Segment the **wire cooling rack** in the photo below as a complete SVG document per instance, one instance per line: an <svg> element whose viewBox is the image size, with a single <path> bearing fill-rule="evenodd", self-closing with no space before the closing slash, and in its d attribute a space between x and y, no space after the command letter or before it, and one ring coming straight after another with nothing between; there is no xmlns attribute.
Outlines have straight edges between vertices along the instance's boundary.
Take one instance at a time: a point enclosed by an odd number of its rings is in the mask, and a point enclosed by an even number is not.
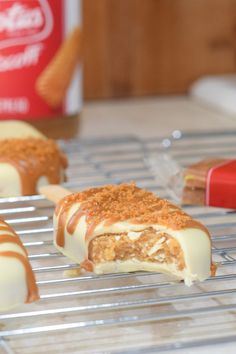
<svg viewBox="0 0 236 354"><path fill-rule="evenodd" d="M0 314L0 353L9 353L32 354L45 352L50 353L141 353L149 353L223 343L235 341L236 317L236 216L234 211L216 208L202 207L186 207L186 211L207 225L212 235L214 261L219 262L217 276L188 288L182 283L171 283L165 275L142 272L99 276L88 273L80 273L78 266L59 253L52 245L52 221L53 205L41 196L0 199L0 216L15 228L28 250L40 290L41 300L35 304L27 305L10 312ZM193 162L206 155L236 157L236 132L203 133L183 134L176 130L169 139L152 138L143 140L132 137L126 137L110 139L60 141L61 147L68 155L70 164L66 186L72 190L81 190L88 187L133 180L141 187L147 188L164 197L166 193L158 184L146 165L145 157L151 153L157 154L162 151L168 151L183 165Z"/></svg>

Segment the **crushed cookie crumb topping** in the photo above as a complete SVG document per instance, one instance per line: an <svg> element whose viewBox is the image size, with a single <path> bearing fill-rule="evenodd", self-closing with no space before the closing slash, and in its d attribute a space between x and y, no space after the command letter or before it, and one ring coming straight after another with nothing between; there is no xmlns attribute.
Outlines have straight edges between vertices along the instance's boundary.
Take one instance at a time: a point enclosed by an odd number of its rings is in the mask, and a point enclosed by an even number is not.
<svg viewBox="0 0 236 354"><path fill-rule="evenodd" d="M13 138L7 139L0 140L0 163L9 163L15 167L20 175L21 179L21 183L22 195L29 195L37 193L37 182L40 177L43 176L47 177L49 183L56 184L60 183L61 178L63 175L63 171L67 166L67 158L60 150L56 143L52 139L29 138Z"/></svg>
<svg viewBox="0 0 236 354"><path fill-rule="evenodd" d="M64 154L60 150L56 143L52 139L29 138L22 139L18 138L13 138L7 139L0 140L0 160L7 159L11 159L15 161L24 160L31 164L35 163L33 159L37 158L37 164L48 164L48 160L59 159L61 164L65 169L67 166L67 160Z"/></svg>
<svg viewBox="0 0 236 354"><path fill-rule="evenodd" d="M157 196L150 192L139 188L133 183L129 184L109 185L103 187L90 189L83 192L73 194L64 198L59 204L58 210L64 207L68 208L76 202L80 203L80 216L82 212L86 217L89 224L104 221L109 224L110 222L129 221L130 223L145 224L158 224L165 225L174 229L180 229L191 226L200 228L204 227L201 224L194 220L187 214L179 208L168 201L157 197Z"/></svg>

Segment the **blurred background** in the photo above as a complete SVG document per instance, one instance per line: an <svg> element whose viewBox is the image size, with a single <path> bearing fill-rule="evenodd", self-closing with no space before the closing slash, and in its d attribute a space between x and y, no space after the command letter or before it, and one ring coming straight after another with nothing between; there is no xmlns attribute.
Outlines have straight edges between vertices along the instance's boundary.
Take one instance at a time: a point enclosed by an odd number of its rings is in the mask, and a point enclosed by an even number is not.
<svg viewBox="0 0 236 354"><path fill-rule="evenodd" d="M236 0L230 0L118 0L83 0L84 61L84 96L86 100L109 98L162 95L171 94L182 94L188 92L189 87L196 79L205 75L214 74L234 73L236 66Z"/></svg>
<svg viewBox="0 0 236 354"><path fill-rule="evenodd" d="M236 0L57 0L31 0L1 0L0 8L0 120L11 119L22 119L28 121L51 137L95 136L132 134L141 135L169 135L174 130L204 130L236 128ZM35 24L26 20L36 11L41 21ZM21 85L14 84L21 81Z"/></svg>

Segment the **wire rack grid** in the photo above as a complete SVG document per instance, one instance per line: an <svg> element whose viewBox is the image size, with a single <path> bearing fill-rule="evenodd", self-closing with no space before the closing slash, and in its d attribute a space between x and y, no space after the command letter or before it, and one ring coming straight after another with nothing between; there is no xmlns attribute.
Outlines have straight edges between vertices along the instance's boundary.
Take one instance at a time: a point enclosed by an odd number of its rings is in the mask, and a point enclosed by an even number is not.
<svg viewBox="0 0 236 354"><path fill-rule="evenodd" d="M66 351L70 353L150 353L231 342L235 341L236 320L236 243L236 225L235 212L230 210L206 207L184 207L189 213L206 224L212 235L214 260L220 265L216 276L187 288L183 283L173 283L163 274L140 272L99 276L89 273L80 272L77 265L56 251L52 243L52 223L53 205L41 196L0 198L0 216L13 226L27 248L41 294L41 300L31 305L25 305L13 311L0 314L0 353L36 354L45 351L49 353L62 353ZM72 190L81 190L88 187L133 180L139 185L165 197L165 192L155 179L146 164L146 155L167 151L183 166L208 155L236 157L236 132L183 133L175 131L170 138L161 139L151 138L142 140L134 137L120 137L109 139L60 141L60 145L69 158L68 182L64 184Z"/></svg>

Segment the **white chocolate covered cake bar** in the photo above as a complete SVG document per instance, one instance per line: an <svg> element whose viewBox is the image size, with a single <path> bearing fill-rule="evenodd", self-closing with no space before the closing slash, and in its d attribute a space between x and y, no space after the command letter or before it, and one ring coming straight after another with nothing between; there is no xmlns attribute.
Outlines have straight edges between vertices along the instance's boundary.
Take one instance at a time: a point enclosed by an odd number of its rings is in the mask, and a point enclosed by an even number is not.
<svg viewBox="0 0 236 354"><path fill-rule="evenodd" d="M67 166L67 159L53 140L40 138L34 138L13 138L0 140L0 197L4 197L24 195L30 195L37 194L40 186L53 183L58 184L65 181L65 170Z"/></svg>
<svg viewBox="0 0 236 354"><path fill-rule="evenodd" d="M38 291L33 271L27 257L27 253L19 238L12 228L7 223L0 219L0 311L5 311L25 303L30 303L35 301L39 298Z"/></svg>
<svg viewBox="0 0 236 354"><path fill-rule="evenodd" d="M23 121L17 120L1 120L0 123L0 139L13 138L27 138L31 137L40 138L46 138L44 135L31 125L30 124Z"/></svg>
<svg viewBox="0 0 236 354"><path fill-rule="evenodd" d="M211 256L211 241L209 232L201 223L195 220L178 207L165 200L159 198L152 193L139 188L134 184L123 184L119 185L111 185L90 189L80 193L71 194L65 197L58 203L54 215L55 245L60 251L85 269L99 274L120 272L147 271L155 271L169 274L179 280L184 280L187 285L191 285L193 281L203 281L215 272Z"/></svg>

